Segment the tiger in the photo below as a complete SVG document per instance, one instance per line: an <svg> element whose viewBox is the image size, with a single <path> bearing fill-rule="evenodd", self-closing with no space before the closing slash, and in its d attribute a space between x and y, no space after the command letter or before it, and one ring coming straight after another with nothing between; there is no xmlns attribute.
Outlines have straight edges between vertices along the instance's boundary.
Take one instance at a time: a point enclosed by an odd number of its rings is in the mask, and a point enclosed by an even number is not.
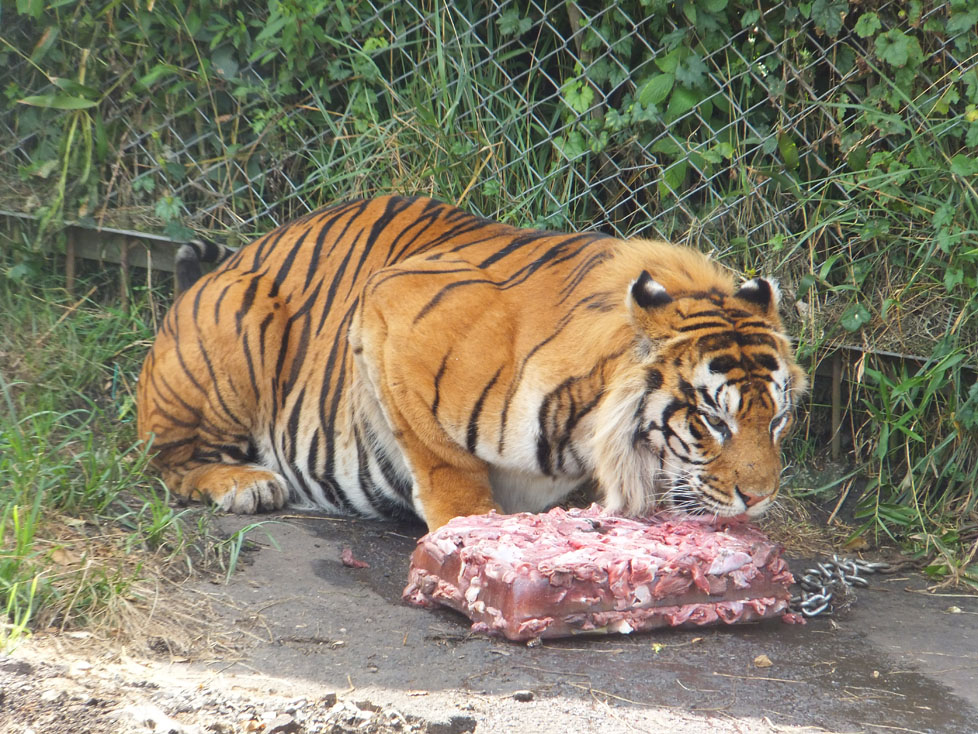
<svg viewBox="0 0 978 734"><path fill-rule="evenodd" d="M713 518L758 518L773 504L782 476L780 448L807 382L779 318L777 282L758 276L736 285L734 275L697 250L656 240L618 238L595 232L564 233L517 227L477 216L435 199L397 195L344 202L307 214L238 249L185 246L183 271L192 279L198 271L186 263L208 252L225 260L183 289L162 322L138 378L137 426L167 487L184 500L205 500L229 512L252 513L283 508L378 518L419 518L431 531L460 515L545 511L580 490L594 492L608 512L638 517L658 509Z"/></svg>

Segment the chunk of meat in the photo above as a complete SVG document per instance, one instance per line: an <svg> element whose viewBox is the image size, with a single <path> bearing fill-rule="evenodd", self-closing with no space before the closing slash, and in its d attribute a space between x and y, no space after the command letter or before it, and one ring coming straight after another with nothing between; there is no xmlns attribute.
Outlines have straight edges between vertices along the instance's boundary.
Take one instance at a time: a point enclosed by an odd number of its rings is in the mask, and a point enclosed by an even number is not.
<svg viewBox="0 0 978 734"><path fill-rule="evenodd" d="M402 596L410 604L427 607L445 605L470 617L473 630L516 640L581 634L626 633L666 626L694 626L748 622L786 614L793 580L779 548L756 529L744 524L712 525L703 521L662 517L631 519L612 516L593 504L589 509L554 509L544 514L486 515L459 517L420 539L412 556L408 584Z"/></svg>

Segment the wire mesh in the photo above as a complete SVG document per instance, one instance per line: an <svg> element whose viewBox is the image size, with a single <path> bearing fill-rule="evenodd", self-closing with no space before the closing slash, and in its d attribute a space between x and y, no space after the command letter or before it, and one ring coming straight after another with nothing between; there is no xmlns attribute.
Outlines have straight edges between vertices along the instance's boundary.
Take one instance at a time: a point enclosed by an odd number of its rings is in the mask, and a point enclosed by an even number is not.
<svg viewBox="0 0 978 734"><path fill-rule="evenodd" d="M651 85L669 66L675 39L707 33L673 14L657 22L657 35L650 33L650 17L630 15L617 4L496 0L449 4L365 1L331 21L343 35L324 43L317 84L296 85L288 49L258 55L237 47L231 36L195 46L196 54L175 59L149 48L138 69L103 70L102 87L120 90L99 99L99 128L108 140L88 196L75 192L80 205L63 216L154 231L176 221L175 232L249 237L334 200L389 190L416 191L454 199L481 215L534 224L695 241L721 252L734 241L789 236L799 225L803 196L794 186L839 171L839 140L868 91L859 81L874 50L854 32L830 37L809 21L791 36L774 27L789 4L773 3L686 69L686 105L665 102ZM58 153L41 111L26 111L12 99L42 82L25 52L0 68L0 88L14 89L0 116L0 166L10 190L0 192L2 208L26 211L44 207L31 190L57 175ZM973 74L976 58L955 58L953 37L930 53L946 68ZM37 41L36 29L15 21L4 33L9 44L29 50ZM267 6L236 3L240 14L267 17ZM947 74L932 91L938 99L953 79ZM785 145L793 158L786 182ZM832 195L844 201L849 194L839 187ZM895 4L876 3L880 14ZM627 109L631 123L619 122Z"/></svg>

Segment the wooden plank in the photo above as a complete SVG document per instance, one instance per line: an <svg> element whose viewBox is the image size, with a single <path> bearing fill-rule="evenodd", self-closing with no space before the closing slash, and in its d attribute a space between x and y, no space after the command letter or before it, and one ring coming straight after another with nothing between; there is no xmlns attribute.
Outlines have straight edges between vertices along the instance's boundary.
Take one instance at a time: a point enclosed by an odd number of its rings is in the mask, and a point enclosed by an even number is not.
<svg viewBox="0 0 978 734"><path fill-rule="evenodd" d="M164 236L148 233L109 227L95 228L75 223L65 223L64 228L70 241L73 242L73 256L87 259L116 264L122 264L124 250L128 248L126 259L130 266L173 272L175 255L182 242L176 242ZM0 210L0 217L29 221L33 222L37 219L32 215L4 210Z"/></svg>

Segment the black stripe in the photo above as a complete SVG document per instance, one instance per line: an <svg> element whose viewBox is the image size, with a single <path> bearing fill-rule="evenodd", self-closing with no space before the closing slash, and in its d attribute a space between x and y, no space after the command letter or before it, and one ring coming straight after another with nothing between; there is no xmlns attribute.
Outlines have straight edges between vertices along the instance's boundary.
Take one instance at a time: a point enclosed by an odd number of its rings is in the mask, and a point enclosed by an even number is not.
<svg viewBox="0 0 978 734"><path fill-rule="evenodd" d="M154 437L151 447L151 451L155 453L161 453L185 446L197 442L197 436L191 436L186 438L165 442L156 442Z"/></svg>
<svg viewBox="0 0 978 734"><path fill-rule="evenodd" d="M495 384L499 377L503 368L500 367L485 387L477 400L473 409L470 414L467 433L467 447L470 453L475 454L478 438L478 422L483 408L484 402L489 392Z"/></svg>
<svg viewBox="0 0 978 734"><path fill-rule="evenodd" d="M522 382L525 371L530 361L537 352L560 335L563 330L570 324L574 317L574 312L579 308L586 305L592 299L599 298L600 294L592 294L580 300L564 315L550 334L531 348L522 359L513 380L511 380L504 403L499 429L498 452L503 454L505 432L508 419L508 411L514 397Z"/></svg>
<svg viewBox="0 0 978 734"><path fill-rule="evenodd" d="M309 234L311 230L305 229L292 245L285 257L282 259L280 267L273 278L273 282L268 295L271 298L276 298L280 287L286 280L295 262L297 256L306 238Z"/></svg>
<svg viewBox="0 0 978 734"><path fill-rule="evenodd" d="M307 272L303 290L308 290L313 278L319 273L318 266L321 255L327 236L337 221L349 211L354 206L340 206L327 212L335 214L321 223L311 255L310 263ZM347 223L340 235L333 239L329 252L330 254L349 227L352 220L358 215L354 215ZM359 208L361 213L366 207L366 202L361 202Z"/></svg>
<svg viewBox="0 0 978 734"><path fill-rule="evenodd" d="M473 278L465 280L452 282L442 287L428 302L419 312L415 317L413 322L415 325L436 307L447 293L457 288L472 285L486 284L498 288L498 286L494 281L483 278Z"/></svg>
<svg viewBox="0 0 978 734"><path fill-rule="evenodd" d="M512 237L510 243L487 258L477 265L480 268L486 268L490 266L527 245L545 238L552 237L551 233L541 231L523 230L520 235Z"/></svg>
<svg viewBox="0 0 978 734"><path fill-rule="evenodd" d="M287 422L287 434L293 446L293 452L288 457L289 463L294 465L296 456L294 448L298 441L298 432L305 394L305 386L299 392Z"/></svg>
<svg viewBox="0 0 978 734"><path fill-rule="evenodd" d="M248 333L245 333L242 340L242 348L245 357L248 370L249 380L256 402L256 409L258 405L261 395L258 384L250 346L248 338Z"/></svg>
<svg viewBox="0 0 978 734"><path fill-rule="evenodd" d="M170 394L185 410L195 416L200 417L199 411L196 407L191 405L183 399L182 392L174 389L167 380L165 374L161 374L158 369L152 372L152 385L162 397L163 391L159 389L157 382L157 378Z"/></svg>
<svg viewBox="0 0 978 734"><path fill-rule="evenodd" d="M200 338L198 337L198 346L211 379L211 383L215 388L211 393L217 397L218 402L227 415L231 420L239 425L243 426L248 425L239 418L226 402L219 387L217 374Z"/></svg>
<svg viewBox="0 0 978 734"><path fill-rule="evenodd" d="M708 329L730 329L731 325L730 322L724 321L705 321L688 324L685 324L679 327L678 331L682 333Z"/></svg>
<svg viewBox="0 0 978 734"><path fill-rule="evenodd" d="M275 317L274 313L270 312L263 319L259 325L259 355L261 359L262 366L265 367L266 363L266 335L268 327L271 324Z"/></svg>
<svg viewBox="0 0 978 734"><path fill-rule="evenodd" d="M291 314L284 327L279 354L274 374L281 376L292 340L291 336L293 327L299 320L303 320L303 327L301 337L295 341L297 351L292 360L292 367L289 375L281 385L283 403L292 383L302 366L302 359L308 344L309 320L307 316L318 298L322 285L321 280L314 290L297 310Z"/></svg>
<svg viewBox="0 0 978 734"><path fill-rule="evenodd" d="M375 291L382 285L393 279L405 276L421 275L424 276L432 276L463 273L475 273L476 271L470 266L448 269L422 268L413 268L409 270L398 269L391 272L386 272L381 276L371 281L371 294Z"/></svg>
<svg viewBox="0 0 978 734"><path fill-rule="evenodd" d="M560 291L562 295L557 304L561 304L566 300L593 269L606 261L611 257L611 253L602 251L595 254L584 260L575 269L576 272L572 272L571 278L563 287Z"/></svg>
<svg viewBox="0 0 978 734"><path fill-rule="evenodd" d="M366 442L372 456L376 462L382 476L388 487L410 507L413 504L411 500L412 492L412 484L397 473L389 457L380 444L375 434L369 424L365 422L364 427ZM374 507L384 514L389 514L390 505L395 504L384 493L379 493L384 499L383 506Z"/></svg>
<svg viewBox="0 0 978 734"><path fill-rule="evenodd" d="M235 324L236 332L240 337L242 329L242 321L245 315L249 312L253 305L260 281L260 276L255 276L251 281L242 298L241 304L235 314ZM220 301L224 295L223 292L215 307L215 323L218 323L218 310Z"/></svg>
<svg viewBox="0 0 978 734"><path fill-rule="evenodd" d="M431 408L432 413L437 419L437 414L440 401L440 383L446 371L448 358L451 353L451 349L443 358L440 367L435 377L434 386L434 397Z"/></svg>
<svg viewBox="0 0 978 734"><path fill-rule="evenodd" d="M335 474L336 451L335 447L336 433L335 427L338 408L344 389L348 344L346 340L338 338L333 340L325 365L323 380L326 387L320 397L320 423L326 443L325 475L332 478ZM347 334L351 317L357 308L358 302L354 301L342 318L338 333ZM338 502L335 504L353 513L354 509L338 485L336 491ZM335 382L332 386L330 403L327 408L326 399L330 392L329 386L335 374Z"/></svg>
<svg viewBox="0 0 978 734"><path fill-rule="evenodd" d="M320 310L320 319L315 332L317 336L321 333L336 297L337 292L344 276L354 249L362 233L362 229L354 239L353 243L348 247L345 255L338 267L327 291L325 301ZM317 283L316 292L318 293L323 281ZM345 337L346 331L341 332Z"/></svg>

